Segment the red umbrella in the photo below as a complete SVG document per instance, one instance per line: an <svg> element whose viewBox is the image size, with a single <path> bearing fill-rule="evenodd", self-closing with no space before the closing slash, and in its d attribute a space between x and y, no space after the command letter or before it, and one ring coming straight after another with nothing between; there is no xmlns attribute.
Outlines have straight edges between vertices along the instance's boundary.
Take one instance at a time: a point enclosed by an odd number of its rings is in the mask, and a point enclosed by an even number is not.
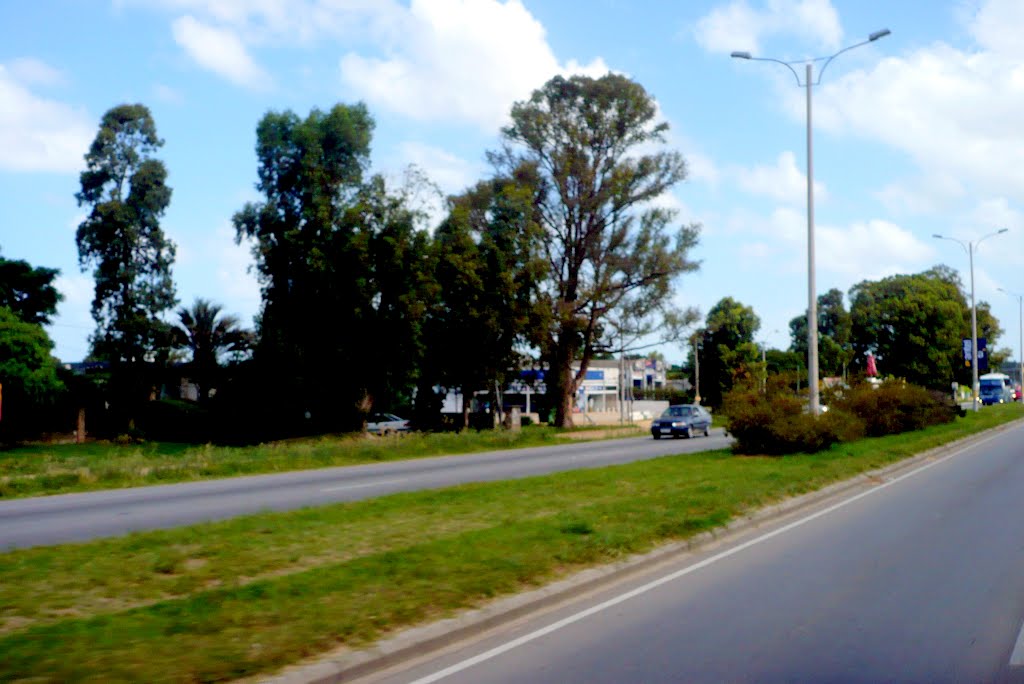
<svg viewBox="0 0 1024 684"><path fill-rule="evenodd" d="M867 356L867 365L866 376L877 376L878 374L875 357L870 352Z"/></svg>

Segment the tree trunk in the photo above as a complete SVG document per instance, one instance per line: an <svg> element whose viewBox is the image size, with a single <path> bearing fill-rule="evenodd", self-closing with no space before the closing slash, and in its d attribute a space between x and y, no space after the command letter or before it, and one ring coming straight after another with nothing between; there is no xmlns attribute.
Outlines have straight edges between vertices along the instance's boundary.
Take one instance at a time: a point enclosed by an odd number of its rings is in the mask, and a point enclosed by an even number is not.
<svg viewBox="0 0 1024 684"><path fill-rule="evenodd" d="M553 381L547 383L555 404L555 427L568 428L574 427L573 412L573 405L575 397L575 384L572 371L572 360L574 355L571 346L559 340L549 365L548 373Z"/></svg>

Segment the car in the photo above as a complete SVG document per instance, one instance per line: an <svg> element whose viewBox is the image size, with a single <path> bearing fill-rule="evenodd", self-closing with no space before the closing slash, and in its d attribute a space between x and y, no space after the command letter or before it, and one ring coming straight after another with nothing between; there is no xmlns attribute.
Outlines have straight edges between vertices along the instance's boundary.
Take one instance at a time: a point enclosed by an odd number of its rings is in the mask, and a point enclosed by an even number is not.
<svg viewBox="0 0 1024 684"><path fill-rule="evenodd" d="M389 413L378 413L370 415L367 422L367 432L376 434L385 435L401 432L405 432L411 430L410 421Z"/></svg>
<svg viewBox="0 0 1024 684"><path fill-rule="evenodd" d="M1013 401L1020 401L1022 394L1022 388L1020 384L1017 384L1014 388Z"/></svg>
<svg viewBox="0 0 1024 684"><path fill-rule="evenodd" d="M659 439L663 436L682 437L689 438L697 434L702 434L706 437L710 435L710 430L712 418L709 412L701 406L696 404L684 404L682 405L671 405L657 418L651 423L651 434L654 439Z"/></svg>

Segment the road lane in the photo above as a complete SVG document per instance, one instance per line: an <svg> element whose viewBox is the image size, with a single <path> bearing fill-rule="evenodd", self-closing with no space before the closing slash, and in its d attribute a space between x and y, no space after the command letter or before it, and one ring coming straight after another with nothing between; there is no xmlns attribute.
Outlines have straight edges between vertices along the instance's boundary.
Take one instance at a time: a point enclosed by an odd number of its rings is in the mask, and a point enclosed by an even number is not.
<svg viewBox="0 0 1024 684"><path fill-rule="evenodd" d="M1024 429L1016 427L899 481L875 489L844 505L749 533L725 549L717 548L624 587L513 626L502 633L403 671L372 680L389 683L594 682L1023 682L1024 668L1012 666L1024 618Z"/></svg>
<svg viewBox="0 0 1024 684"><path fill-rule="evenodd" d="M464 483L513 479L575 469L599 467L659 457L664 455L722 448L732 443L720 430L714 430L711 437L686 440L653 440L649 437L583 442L564 445L431 458L135 488L0 501L0 549L80 541L141 530L167 528L264 511L282 511L308 506L371 498L392 493L444 487Z"/></svg>

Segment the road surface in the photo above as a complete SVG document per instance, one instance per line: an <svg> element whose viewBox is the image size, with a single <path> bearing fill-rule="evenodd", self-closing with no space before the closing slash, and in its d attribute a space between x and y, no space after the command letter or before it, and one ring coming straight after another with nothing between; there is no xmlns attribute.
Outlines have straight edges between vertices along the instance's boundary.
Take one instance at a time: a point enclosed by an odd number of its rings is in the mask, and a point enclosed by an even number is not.
<svg viewBox="0 0 1024 684"><path fill-rule="evenodd" d="M374 676L371 681L461 684L675 682L944 683L1024 682L1024 426L995 433L974 446L925 462L924 467L883 482L854 496L791 516L583 601L574 602L538 618L520 622L411 665Z"/></svg>
<svg viewBox="0 0 1024 684"><path fill-rule="evenodd" d="M445 487L463 483L504 480L582 468L592 468L702 450L724 448L732 442L719 430L712 430L712 437L687 440L631 438L403 461L232 478L198 482L0 501L0 549L54 544L122 534L132 531L173 527L264 511L283 511L307 506L365 499L398 492Z"/></svg>

